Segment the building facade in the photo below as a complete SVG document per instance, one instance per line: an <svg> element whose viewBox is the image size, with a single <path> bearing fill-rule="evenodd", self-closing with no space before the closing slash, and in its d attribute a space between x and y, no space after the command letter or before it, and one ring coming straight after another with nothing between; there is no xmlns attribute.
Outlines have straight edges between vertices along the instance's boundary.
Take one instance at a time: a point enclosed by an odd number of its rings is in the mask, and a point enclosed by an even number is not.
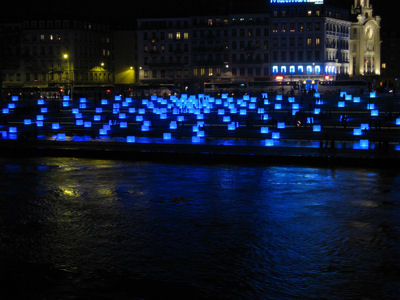
<svg viewBox="0 0 400 300"><path fill-rule="evenodd" d="M107 25L75 20L27 20L0 24L1 54L1 62L2 84L3 89L38 89L42 91L53 91L59 89L66 94L71 93L72 88L90 88L113 85L114 79L111 31Z"/></svg>
<svg viewBox="0 0 400 300"><path fill-rule="evenodd" d="M345 10L332 7L320 4L300 3L285 3L273 1L271 4L272 13L271 20L271 58L272 74L281 78L292 81L317 80L332 80L348 77L350 72L350 31L351 25L350 14Z"/></svg>
<svg viewBox="0 0 400 300"><path fill-rule="evenodd" d="M373 9L369 0L355 0L352 8L352 12L358 20L352 24L351 35L351 64L350 74L357 77L364 76L373 76L381 74L381 45L380 28L381 18L378 16L373 17Z"/></svg>
<svg viewBox="0 0 400 300"><path fill-rule="evenodd" d="M269 76L269 17L265 14L254 14L250 15L204 16L181 18L149 19L138 19L138 48L139 80L143 83L170 83L177 82L186 87L190 85L200 85L206 82L232 82L253 81L259 79L264 79Z"/></svg>

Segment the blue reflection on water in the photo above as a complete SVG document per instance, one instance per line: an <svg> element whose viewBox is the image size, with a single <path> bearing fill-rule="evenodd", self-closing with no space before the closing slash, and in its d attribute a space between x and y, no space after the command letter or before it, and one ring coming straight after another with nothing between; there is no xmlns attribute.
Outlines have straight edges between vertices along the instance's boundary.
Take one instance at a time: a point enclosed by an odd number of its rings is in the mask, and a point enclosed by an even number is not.
<svg viewBox="0 0 400 300"><path fill-rule="evenodd" d="M399 218L400 174L381 171L342 169L337 170L293 167L246 167L194 165L178 165L73 159L38 159L30 160L3 161L0 165L0 189L3 199L0 203L0 236L4 242L0 245L2 269L31 284L24 292L49 298L58 294L60 299L77 298L155 298L157 293L167 294L175 298L196 294L203 298L242 299L396 299L399 288Z"/></svg>

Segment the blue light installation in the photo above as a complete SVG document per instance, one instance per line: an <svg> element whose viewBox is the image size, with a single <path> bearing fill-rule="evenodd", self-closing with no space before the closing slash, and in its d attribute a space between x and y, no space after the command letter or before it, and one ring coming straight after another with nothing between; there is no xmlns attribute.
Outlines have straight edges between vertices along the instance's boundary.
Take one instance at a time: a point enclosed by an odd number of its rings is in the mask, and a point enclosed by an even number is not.
<svg viewBox="0 0 400 300"><path fill-rule="evenodd" d="M268 134L269 132L269 127L261 127L261 134Z"/></svg>
<svg viewBox="0 0 400 300"><path fill-rule="evenodd" d="M265 142L265 146L268 147L273 147L274 145L274 140L272 139L266 139Z"/></svg>
<svg viewBox="0 0 400 300"><path fill-rule="evenodd" d="M272 132L272 139L280 139L280 133L278 132Z"/></svg>
<svg viewBox="0 0 400 300"><path fill-rule="evenodd" d="M129 143L135 143L136 141L136 140L135 136L127 136L126 138L126 142Z"/></svg>
<svg viewBox="0 0 400 300"><path fill-rule="evenodd" d="M52 123L52 128L53 130L57 130L60 129L60 124L58 123Z"/></svg>
<svg viewBox="0 0 400 300"><path fill-rule="evenodd" d="M379 116L379 110L374 109L372 110L371 111L371 115L372 117L376 117Z"/></svg>
<svg viewBox="0 0 400 300"><path fill-rule="evenodd" d="M24 119L24 125L31 125L32 124L32 120L30 119Z"/></svg>
<svg viewBox="0 0 400 300"><path fill-rule="evenodd" d="M56 140L59 141L65 141L66 139L66 134L64 133L58 133L56 136Z"/></svg>
<svg viewBox="0 0 400 300"><path fill-rule="evenodd" d="M9 127L9 131L7 132L12 133L17 133L17 127Z"/></svg>
<svg viewBox="0 0 400 300"><path fill-rule="evenodd" d="M9 114L10 113L9 108L3 108L2 110L2 114Z"/></svg>
<svg viewBox="0 0 400 300"><path fill-rule="evenodd" d="M41 107L40 110L41 113L47 113L48 112L48 108L46 107Z"/></svg>
<svg viewBox="0 0 400 300"><path fill-rule="evenodd" d="M321 129L322 131L321 125L313 125L313 132L321 132Z"/></svg>
<svg viewBox="0 0 400 300"><path fill-rule="evenodd" d="M172 137L171 134L172 133L166 132L164 133L163 134L163 139L166 140L171 140Z"/></svg>
<svg viewBox="0 0 400 300"><path fill-rule="evenodd" d="M356 136L361 136L362 134L362 129L360 128L354 128L353 131L353 135Z"/></svg>
<svg viewBox="0 0 400 300"><path fill-rule="evenodd" d="M284 122L278 122L277 124L277 128L280 129L284 129L286 127Z"/></svg>

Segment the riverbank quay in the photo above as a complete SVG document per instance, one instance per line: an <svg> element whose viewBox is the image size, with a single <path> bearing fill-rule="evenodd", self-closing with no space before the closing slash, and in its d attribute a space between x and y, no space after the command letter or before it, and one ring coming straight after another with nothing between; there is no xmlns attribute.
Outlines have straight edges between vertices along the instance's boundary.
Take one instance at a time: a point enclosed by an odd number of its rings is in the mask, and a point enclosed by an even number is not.
<svg viewBox="0 0 400 300"><path fill-rule="evenodd" d="M344 144L338 144L339 148L308 147L289 147L281 146L267 147L259 145L235 145L225 141L212 144L200 144L196 145L176 143L135 143L129 144L117 142L92 141L84 142L75 142L71 141L65 142L52 140L23 142L19 141L1 140L0 145L0 156L5 157L71 157L80 158L124 160L129 161L140 161L209 164L232 164L271 165L294 165L324 167L353 167L398 169L400 162L400 151L385 148L379 149L358 149L343 147Z"/></svg>

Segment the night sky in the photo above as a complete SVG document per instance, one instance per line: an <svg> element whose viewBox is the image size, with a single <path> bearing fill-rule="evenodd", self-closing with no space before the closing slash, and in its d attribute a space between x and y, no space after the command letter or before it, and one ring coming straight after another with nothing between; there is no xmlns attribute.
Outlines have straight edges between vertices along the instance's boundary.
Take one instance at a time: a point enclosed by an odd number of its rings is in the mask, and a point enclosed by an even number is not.
<svg viewBox="0 0 400 300"><path fill-rule="evenodd" d="M72 0L60 2L56 1L39 1L22 4L16 1L3 5L0 11L1 18L22 18L29 17L40 18L49 17L53 18L60 17L88 18L107 22L127 24L132 23L132 19L139 17L148 17L171 16L219 14L247 12L262 12L267 6L269 1L263 0L201 0L197 1L173 0L164 1L156 0L145 0L141 2L133 0L129 2L118 0L103 2L100 1L92 2ZM400 31L395 24L394 10L387 7L387 1L372 0L376 15L381 15L387 30ZM350 8L354 0L325 0L326 3L330 2L340 6Z"/></svg>

